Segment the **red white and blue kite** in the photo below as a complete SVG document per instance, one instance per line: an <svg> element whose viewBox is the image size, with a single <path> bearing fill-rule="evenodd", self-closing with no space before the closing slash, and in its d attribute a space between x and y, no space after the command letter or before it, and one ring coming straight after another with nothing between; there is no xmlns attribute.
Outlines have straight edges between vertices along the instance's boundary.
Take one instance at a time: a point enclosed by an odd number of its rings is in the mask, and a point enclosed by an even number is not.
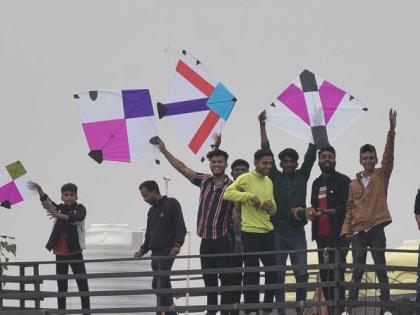
<svg viewBox="0 0 420 315"><path fill-rule="evenodd" d="M153 162L159 164L159 148L156 142L158 135L155 123L154 113L149 90L145 89L137 90L99 91L85 92L73 95L79 105L83 129L90 149L89 156L99 163L105 160L123 162Z"/></svg>
<svg viewBox="0 0 420 315"><path fill-rule="evenodd" d="M204 156L211 150L215 142L216 136L220 134L234 107L236 99L228 89L218 80L213 78L205 68L200 61L183 51L176 67L176 71L167 96L164 103L157 103L159 118L163 118L170 123L186 143L191 150L199 159L204 160Z"/></svg>
<svg viewBox="0 0 420 315"><path fill-rule="evenodd" d="M366 113L367 109L355 98L336 86L305 69L277 98L266 111L267 119L267 123L279 128L307 141L314 143L319 147L328 145L328 139L333 142L348 128L362 116Z"/></svg>
<svg viewBox="0 0 420 315"><path fill-rule="evenodd" d="M10 209L12 205L19 203L25 200L36 196L36 191L30 190L27 186L30 179L27 174L27 172L19 160L4 167L0 165L0 206Z"/></svg>

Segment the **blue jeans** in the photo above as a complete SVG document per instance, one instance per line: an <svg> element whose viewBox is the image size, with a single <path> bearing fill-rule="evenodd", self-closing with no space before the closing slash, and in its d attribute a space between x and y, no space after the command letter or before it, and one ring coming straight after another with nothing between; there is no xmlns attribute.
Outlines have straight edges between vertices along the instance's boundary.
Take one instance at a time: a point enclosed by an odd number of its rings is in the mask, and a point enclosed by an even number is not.
<svg viewBox="0 0 420 315"><path fill-rule="evenodd" d="M301 227L290 231L287 235L280 234L279 232L275 231L275 246L276 250L306 250L307 248L306 236L304 228ZM307 265L307 255L306 251L301 253L294 253L290 254L291 265ZM294 270L294 275L297 283L307 283L309 278L306 268L301 270ZM300 288L296 290L296 301L305 301L307 296L307 288ZM285 266L289 254L277 254L277 263L281 266ZM280 289L275 295L277 302L285 302L285 293L284 289ZM280 284L284 284L286 271L280 271L278 274L278 279Z"/></svg>

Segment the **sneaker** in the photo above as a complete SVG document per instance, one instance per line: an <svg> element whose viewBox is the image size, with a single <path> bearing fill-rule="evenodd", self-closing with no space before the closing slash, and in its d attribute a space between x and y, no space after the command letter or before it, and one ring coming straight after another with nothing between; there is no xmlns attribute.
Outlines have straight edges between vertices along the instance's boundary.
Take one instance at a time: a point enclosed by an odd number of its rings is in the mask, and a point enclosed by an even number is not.
<svg viewBox="0 0 420 315"><path fill-rule="evenodd" d="M386 311L382 314L385 315L391 315L393 314L389 311Z"/></svg>
<svg viewBox="0 0 420 315"><path fill-rule="evenodd" d="M349 312L345 311L340 314L342 315L350 315Z"/></svg>

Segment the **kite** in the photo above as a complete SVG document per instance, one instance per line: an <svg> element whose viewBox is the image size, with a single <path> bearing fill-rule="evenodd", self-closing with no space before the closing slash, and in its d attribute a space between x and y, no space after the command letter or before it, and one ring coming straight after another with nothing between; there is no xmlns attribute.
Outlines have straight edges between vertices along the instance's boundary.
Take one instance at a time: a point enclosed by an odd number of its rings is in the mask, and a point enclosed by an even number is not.
<svg viewBox="0 0 420 315"><path fill-rule="evenodd" d="M29 175L28 177L27 172L20 161L17 161L4 167L0 165L0 206L10 209L11 206L30 198L36 196L36 192L29 189L27 185L30 180Z"/></svg>
<svg viewBox="0 0 420 315"><path fill-rule="evenodd" d="M99 91L84 92L74 95L80 109L82 124L85 135L90 149L89 156L97 162L101 163L105 160L123 162L153 162L159 165L159 159L160 153L157 141L158 135L155 123L154 113L149 90L145 89L139 89L137 90Z"/></svg>
<svg viewBox="0 0 420 315"><path fill-rule="evenodd" d="M234 107L236 99L228 89L218 80L213 78L205 68L200 61L190 55L184 50L177 64L174 77L164 103L157 103L159 119L163 118L171 124L195 155L203 161L205 156L213 147L218 134L220 134Z"/></svg>
<svg viewBox="0 0 420 315"><path fill-rule="evenodd" d="M305 69L277 98L266 111L267 121L270 124L303 139L313 143L319 147L328 146L328 140L333 141L337 139L341 134L361 117L368 109L361 104L358 100L341 89L311 72Z"/></svg>

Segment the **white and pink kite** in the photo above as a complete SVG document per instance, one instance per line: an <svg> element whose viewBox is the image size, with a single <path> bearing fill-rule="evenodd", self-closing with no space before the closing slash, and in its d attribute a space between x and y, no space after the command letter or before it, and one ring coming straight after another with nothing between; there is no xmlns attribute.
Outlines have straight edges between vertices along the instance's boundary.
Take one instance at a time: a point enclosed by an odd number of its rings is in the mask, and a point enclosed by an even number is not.
<svg viewBox="0 0 420 315"><path fill-rule="evenodd" d="M315 143L319 147L328 145L328 139L332 142L338 138L342 133L366 113L367 109L355 98L336 86L305 69L276 99L266 111L267 119L267 123L273 126L281 129L309 142Z"/></svg>
<svg viewBox="0 0 420 315"><path fill-rule="evenodd" d="M105 160L123 162L150 162L159 164L159 148L156 142L158 135L155 123L154 113L149 90L145 89L137 90L95 91L85 92L74 95L80 110L83 129L90 149L89 156L99 163Z"/></svg>
<svg viewBox="0 0 420 315"><path fill-rule="evenodd" d="M212 77L204 67L200 61L183 51L176 67L175 74L171 83L169 91L164 102L157 104L159 117L164 119L170 123L174 129L182 138L186 144L197 157L203 161L206 154L211 151L217 136L222 130L231 113L236 102L236 98L232 94L220 81Z"/></svg>

